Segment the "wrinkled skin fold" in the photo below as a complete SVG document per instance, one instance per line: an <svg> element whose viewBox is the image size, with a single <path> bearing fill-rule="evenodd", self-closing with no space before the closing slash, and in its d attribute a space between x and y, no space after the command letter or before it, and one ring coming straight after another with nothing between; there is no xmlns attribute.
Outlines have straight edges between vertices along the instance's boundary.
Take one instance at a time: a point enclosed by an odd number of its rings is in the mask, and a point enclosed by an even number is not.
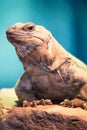
<svg viewBox="0 0 87 130"><path fill-rule="evenodd" d="M16 51L17 54L24 67L25 72L24 73L18 81L15 88L15 91L17 95L20 102L22 102L25 100L31 101L35 99L51 99L52 101L59 100L57 101L62 101L65 99L72 99L76 97L78 95L86 99L87 99L87 66L82 62L78 59L73 56L62 47L56 40L49 31L42 26L33 24L34 23L28 23L24 24L22 23L18 23L14 25L10 27L9 27L6 33L7 34L7 38L11 44L15 47Z"/></svg>

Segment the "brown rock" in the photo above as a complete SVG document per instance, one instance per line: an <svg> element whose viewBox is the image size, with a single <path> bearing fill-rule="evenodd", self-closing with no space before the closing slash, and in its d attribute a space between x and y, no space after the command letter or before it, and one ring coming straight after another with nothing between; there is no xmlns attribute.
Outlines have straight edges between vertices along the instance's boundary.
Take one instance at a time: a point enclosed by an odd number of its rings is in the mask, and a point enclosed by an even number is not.
<svg viewBox="0 0 87 130"><path fill-rule="evenodd" d="M41 105L34 108L30 107L23 107L25 108L20 107L16 107L13 109L8 113L6 121L5 120L3 130L86 130L87 128L87 111L83 110L80 108L67 108L60 106L56 105L52 105L42 106Z"/></svg>

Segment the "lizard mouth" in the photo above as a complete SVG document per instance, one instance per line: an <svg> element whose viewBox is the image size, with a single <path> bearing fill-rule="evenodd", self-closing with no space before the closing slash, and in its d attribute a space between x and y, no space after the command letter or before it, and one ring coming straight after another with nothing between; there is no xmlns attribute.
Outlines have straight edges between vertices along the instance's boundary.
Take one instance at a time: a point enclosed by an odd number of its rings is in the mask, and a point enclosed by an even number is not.
<svg viewBox="0 0 87 130"><path fill-rule="evenodd" d="M40 47L41 45L44 41L44 39L39 37L40 36L33 35L32 37L31 34L24 35L26 34L24 33L22 33L20 34L16 32L16 33L9 32L7 31L6 33L8 41L12 42L10 43L14 43L14 42L18 44L21 44L21 46L23 42L24 44L27 43L31 43L37 44L38 42L38 46L40 43ZM35 42L36 40L36 43Z"/></svg>

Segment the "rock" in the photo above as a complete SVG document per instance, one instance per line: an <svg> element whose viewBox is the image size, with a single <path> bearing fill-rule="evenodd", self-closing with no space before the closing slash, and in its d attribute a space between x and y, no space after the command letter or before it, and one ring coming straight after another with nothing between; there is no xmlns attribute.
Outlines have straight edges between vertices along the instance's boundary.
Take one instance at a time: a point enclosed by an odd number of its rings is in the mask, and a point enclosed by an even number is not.
<svg viewBox="0 0 87 130"><path fill-rule="evenodd" d="M53 106L46 105L48 106L38 106L35 108L28 107L22 108L23 107L19 108L17 107L13 109L13 110L9 112L6 121L4 123L4 130L86 130L87 128L87 111L83 110L80 108L66 108L56 105L51 105Z"/></svg>
<svg viewBox="0 0 87 130"><path fill-rule="evenodd" d="M86 130L87 128L87 111L80 108L70 108L64 107L57 105L47 105L45 106L39 105L35 107L14 107L8 110L6 116L5 114L5 119L0 121L0 130ZM11 95L8 94L9 98L13 96L14 97L15 94ZM15 100L13 100L13 105L16 99L18 98L11 98ZM9 91L12 91L10 88Z"/></svg>

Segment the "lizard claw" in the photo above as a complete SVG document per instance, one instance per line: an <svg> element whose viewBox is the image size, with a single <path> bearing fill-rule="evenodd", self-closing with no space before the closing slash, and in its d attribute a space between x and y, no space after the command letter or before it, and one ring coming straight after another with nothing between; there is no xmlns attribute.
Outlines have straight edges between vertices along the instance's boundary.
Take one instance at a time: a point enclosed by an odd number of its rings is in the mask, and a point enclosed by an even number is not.
<svg viewBox="0 0 87 130"><path fill-rule="evenodd" d="M52 104L51 100L47 99L42 99L40 100L34 100L29 102L26 100L23 101L23 107L37 107L37 105L45 105L43 106L48 105L52 105Z"/></svg>
<svg viewBox="0 0 87 130"><path fill-rule="evenodd" d="M87 110L87 103L81 100L77 99L69 100L70 99L65 99L64 101L59 104L59 105L64 107L75 108L79 107L85 110Z"/></svg>

